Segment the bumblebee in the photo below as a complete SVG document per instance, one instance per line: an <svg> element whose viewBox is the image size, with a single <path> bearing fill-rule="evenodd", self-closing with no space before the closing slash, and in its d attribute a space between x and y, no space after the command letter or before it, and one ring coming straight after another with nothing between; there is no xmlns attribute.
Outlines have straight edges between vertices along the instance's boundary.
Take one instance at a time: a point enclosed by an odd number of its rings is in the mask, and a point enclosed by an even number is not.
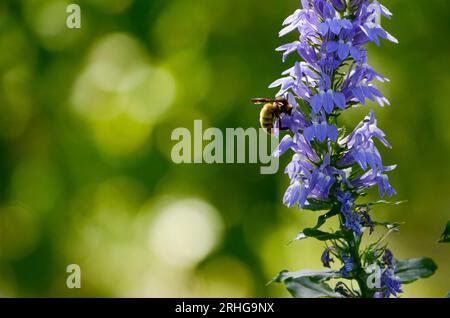
<svg viewBox="0 0 450 318"><path fill-rule="evenodd" d="M280 130L285 130L288 128L283 128L281 124L281 118L280 116L282 113L291 114L293 106L289 104L285 98L267 99L269 98L255 98L251 100L256 105L264 104L261 110L260 115L260 123L262 128L266 129L268 134L273 135L273 130L275 121L278 120L278 126Z"/></svg>

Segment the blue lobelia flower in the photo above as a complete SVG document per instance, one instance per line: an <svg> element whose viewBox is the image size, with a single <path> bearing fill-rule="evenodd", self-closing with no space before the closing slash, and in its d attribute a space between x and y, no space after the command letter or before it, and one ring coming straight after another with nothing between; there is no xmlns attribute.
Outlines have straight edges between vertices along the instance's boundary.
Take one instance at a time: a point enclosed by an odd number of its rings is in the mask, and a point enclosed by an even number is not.
<svg viewBox="0 0 450 318"><path fill-rule="evenodd" d="M387 147L391 148L391 145L387 141L383 132L377 126L373 111L355 128L355 129L352 133L340 141L341 145L346 147L349 151L336 163L341 166L349 166L356 162L365 171L369 165L373 169L382 169L383 167L381 159L381 156L372 139L374 136L378 139Z"/></svg>
<svg viewBox="0 0 450 318"><path fill-rule="evenodd" d="M326 267L330 268L330 263L334 262L334 260L330 255L330 251L334 249L333 247L326 247L322 254L321 259L321 261L324 267Z"/></svg>
<svg viewBox="0 0 450 318"><path fill-rule="evenodd" d="M291 177L291 183L284 195L283 202L289 207L291 207L297 203L301 207L305 206L306 201L309 196L315 199L322 200L327 200L331 186L335 183L336 179L335 177L336 169L329 166L330 162L329 156L327 154L322 163L318 166L309 162L302 161L301 156L297 156L286 168L286 173Z"/></svg>
<svg viewBox="0 0 450 318"><path fill-rule="evenodd" d="M316 153L312 148L310 142L307 141L303 135L297 133L292 137L289 135L284 136L280 143L274 151L272 156L276 158L280 156L289 149L292 149L295 153L299 154L303 158L315 163L319 162L319 157Z"/></svg>
<svg viewBox="0 0 450 318"><path fill-rule="evenodd" d="M344 223L343 225L345 229L353 231L358 238L362 234L361 223L361 218L359 214L353 212L352 209L354 206L354 202L355 200L349 192L338 192L337 197L341 204L341 212L344 218Z"/></svg>
<svg viewBox="0 0 450 318"><path fill-rule="evenodd" d="M340 270L341 275L344 277L349 277L350 273L354 268L355 267L354 262L351 256L350 255L342 254L341 257L343 263L343 267Z"/></svg>
<svg viewBox="0 0 450 318"><path fill-rule="evenodd" d="M294 66L282 73L283 77L272 83L269 87L280 87L277 96L285 96L294 108L291 115L281 114L281 124L293 131L293 136L285 136L273 154L276 158L289 149L294 150L294 155L285 170L291 180L283 200L289 207L298 204L301 208L309 197L321 200L327 200L332 186L339 180L359 190L378 185L381 195L395 193L384 172L393 168L383 166L380 153L373 142L373 137L379 139L385 146L390 147L381 130L377 128L373 112L360 123L351 134L339 141L339 145L345 149L344 155L331 164L329 152L318 154L312 144L338 141L338 128L328 121L328 116L336 110L345 110L350 102L365 103L366 99L377 101L380 105L389 104L387 100L371 82L376 79L382 82L388 80L367 64L367 50L362 46L371 41L378 42L378 37L395 40L376 23L380 15L390 17L391 13L384 7L375 1L371 3L367 0L360 1L302 0L303 9L298 9L284 21L280 37L296 30L300 33L298 40L278 47L277 51L283 52L283 62L291 53L296 53L303 61L295 62ZM352 207L345 199L342 204L346 227L355 231L359 236L361 225L361 215L352 212ZM339 86L333 84L336 69L349 57L353 58L347 74ZM346 174L338 168L352 166L355 162L364 170L371 168L368 172L348 182ZM298 107L297 98L306 101L310 107L310 113L307 117ZM347 5L354 13L354 18L351 22L341 13Z"/></svg>
<svg viewBox="0 0 450 318"><path fill-rule="evenodd" d="M320 116L314 119L311 125L303 130L303 134L307 141L311 141L315 139L321 143L325 141L327 138L332 141L336 141L338 136L338 130L336 126L329 124L324 116Z"/></svg>
<svg viewBox="0 0 450 318"><path fill-rule="evenodd" d="M397 42L395 38L383 29L379 23L380 16L391 17L390 11L374 0L301 0L302 7L284 20L280 37L298 30L298 37L289 43L279 46L276 50L282 53L283 63L293 54L299 59L269 86L278 88L277 97L285 98L293 108L290 114L281 114L280 124L291 132L282 138L272 156L278 157L290 149L294 154L284 170L290 181L283 198L283 203L290 207L319 209L332 207L332 214L340 213L341 228L352 232L353 236L345 235L344 241L351 240L355 242L361 238L363 227L369 227L371 233L375 224L369 214L369 207L365 209L355 203L356 199L369 188L377 185L381 196L396 194L385 173L394 169L395 165L384 167L380 153L375 144L376 138L386 147L391 148L384 134L378 127L373 111L347 136L337 127L337 119L341 112L357 104L365 105L368 100L383 106L390 103L380 91L374 81L387 82L387 78L376 72L368 63L368 52L364 45L373 42L378 45L381 39ZM347 278L351 276L351 272L361 260L351 258L360 256L350 254L335 241L335 254L327 247L320 258L324 266L329 268L332 254L342 261L341 276ZM396 295L401 291L399 282L393 273L395 262L386 249L383 258L386 266L382 277L383 288L379 291L380 296ZM277 120L274 128L280 128Z"/></svg>
<svg viewBox="0 0 450 318"><path fill-rule="evenodd" d="M349 20L345 19L339 18L335 9L332 5L324 0L318 0L314 2L314 7L321 18L322 18L323 22L321 22L316 26L322 36L326 36L329 32L335 35L338 35L342 29L352 29L352 24Z"/></svg>
<svg viewBox="0 0 450 318"><path fill-rule="evenodd" d="M346 7L346 5L344 1L342 0L331 0L331 4L332 3L336 10L341 11L345 11Z"/></svg>
<svg viewBox="0 0 450 318"><path fill-rule="evenodd" d="M355 187L364 188L368 188L378 184L379 189L379 193L382 198L386 193L390 197L396 193L395 189L390 185L389 180L387 175L383 174L383 172L388 171L395 169L396 165L391 166L383 167L379 169L372 169L367 172L360 177L359 177L350 182Z"/></svg>
<svg viewBox="0 0 450 318"><path fill-rule="evenodd" d="M380 297L384 298L388 298L392 295L393 296L397 296L398 293L402 293L403 291L401 288L401 282L399 278L395 276L394 269L390 268L387 268L382 272L381 277L381 287L383 290L379 296Z"/></svg>
<svg viewBox="0 0 450 318"><path fill-rule="evenodd" d="M294 66L281 74L286 76L279 79L270 84L269 88L280 87L280 89L276 95L277 97L285 95L286 93L292 95L292 93L289 93L289 90L298 96L305 99L309 99L310 93L310 88L306 84L302 82L302 78L306 76L316 77L316 76L305 64L300 62L296 62Z"/></svg>
<svg viewBox="0 0 450 318"><path fill-rule="evenodd" d="M379 37L383 38L395 43L398 43L398 40L391 35L380 26L377 22L381 14L389 19L393 14L383 6L376 1L368 5L363 4L358 12L357 20L361 21L360 28L363 33L367 36L368 40L372 41L378 45L380 44Z"/></svg>
<svg viewBox="0 0 450 318"><path fill-rule="evenodd" d="M376 79L381 82L387 81L388 79L374 71L373 68L365 63L355 65L349 73L348 77L344 81L342 85L342 90L347 100L354 102L358 102L365 105L367 99L378 103L380 106L389 105L389 101L384 96L375 85L371 84L372 81Z"/></svg>
<svg viewBox="0 0 450 318"><path fill-rule="evenodd" d="M336 52L338 57L340 61L344 61L350 54L355 61L359 61L361 57L361 52L359 47L354 46L351 40L346 41L345 36L341 36L343 37L337 41L329 41L324 43L323 48L328 53L332 53ZM352 36L348 36L348 38L352 38Z"/></svg>
<svg viewBox="0 0 450 318"><path fill-rule="evenodd" d="M312 111L311 113L313 116L323 110L328 114L331 114L336 105L341 110L345 109L346 105L346 100L345 96L342 92L338 92L331 89L331 81L329 76L324 73L318 82L318 93L311 97L310 102L311 107Z"/></svg>
<svg viewBox="0 0 450 318"><path fill-rule="evenodd" d="M346 105L345 98L344 94L340 92L336 92L331 89L324 90L320 89L318 93L311 98L312 115L319 113L323 108L327 114L331 114L334 109L335 105L341 109L345 109Z"/></svg>
<svg viewBox="0 0 450 318"><path fill-rule="evenodd" d="M385 249L382 260L389 268L395 268L396 263L395 260L395 259L392 253L389 249Z"/></svg>

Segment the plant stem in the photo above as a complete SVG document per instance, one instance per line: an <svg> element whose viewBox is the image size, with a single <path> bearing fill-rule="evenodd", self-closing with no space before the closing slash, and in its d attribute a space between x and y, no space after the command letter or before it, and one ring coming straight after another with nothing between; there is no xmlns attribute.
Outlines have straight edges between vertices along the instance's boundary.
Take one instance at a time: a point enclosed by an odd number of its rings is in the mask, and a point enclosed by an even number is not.
<svg viewBox="0 0 450 318"><path fill-rule="evenodd" d="M353 270L354 278L357 282L360 290L361 298L371 298L374 296L370 290L367 285L367 276L363 267L362 264L359 251L359 247L361 242L361 238L356 238L352 231L346 231L343 225L344 223L343 215L339 215L340 228L348 233L345 236L345 240L349 249L350 254L354 263L355 267Z"/></svg>
<svg viewBox="0 0 450 318"><path fill-rule="evenodd" d="M350 251L353 260L355 265L354 271L355 275L354 277L358 284L360 290L361 298L372 298L372 293L367 285L367 275L362 265L360 256L359 249L361 238L358 238L351 232L347 241Z"/></svg>

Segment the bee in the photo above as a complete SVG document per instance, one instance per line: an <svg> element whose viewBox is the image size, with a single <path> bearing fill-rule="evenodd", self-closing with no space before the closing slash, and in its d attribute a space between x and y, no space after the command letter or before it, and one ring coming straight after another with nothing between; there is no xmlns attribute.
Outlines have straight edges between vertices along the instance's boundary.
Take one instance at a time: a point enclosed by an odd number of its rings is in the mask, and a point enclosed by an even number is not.
<svg viewBox="0 0 450 318"><path fill-rule="evenodd" d="M280 97L275 99L261 98L256 98L252 99L252 102L257 105L264 104L261 110L260 115L260 123L262 128L266 129L267 133L271 135L273 134L273 131L275 120L278 120L278 126L280 130L287 130L287 128L283 128L281 124L281 118L280 116L282 113L291 114L293 106L289 104L285 98Z"/></svg>

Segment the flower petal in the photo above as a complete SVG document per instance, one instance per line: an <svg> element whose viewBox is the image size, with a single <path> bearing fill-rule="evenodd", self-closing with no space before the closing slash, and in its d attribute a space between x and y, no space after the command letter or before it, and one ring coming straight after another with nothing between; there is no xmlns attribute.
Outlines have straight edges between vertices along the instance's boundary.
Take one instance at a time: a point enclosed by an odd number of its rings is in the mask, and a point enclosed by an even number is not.
<svg viewBox="0 0 450 318"><path fill-rule="evenodd" d="M272 156L276 158L281 156L284 152L294 145L294 143L292 137L288 135L287 135L285 136L284 136L280 143L277 147L272 154Z"/></svg>
<svg viewBox="0 0 450 318"><path fill-rule="evenodd" d="M337 140L338 136L338 130L336 126L332 125L328 125L328 129L327 133L330 140L335 141Z"/></svg>
<svg viewBox="0 0 450 318"><path fill-rule="evenodd" d="M333 95L334 102L338 108L339 107L341 110L345 109L346 105L346 101L345 96L343 93L339 92L334 92Z"/></svg>
<svg viewBox="0 0 450 318"><path fill-rule="evenodd" d="M314 95L311 99L311 106L314 114L318 113L322 107L323 101L323 95L319 93L319 94Z"/></svg>
<svg viewBox="0 0 450 318"><path fill-rule="evenodd" d="M349 54L350 49L349 49L348 45L344 43L340 43L339 46L338 51L338 55L341 60L342 60L346 59Z"/></svg>
<svg viewBox="0 0 450 318"><path fill-rule="evenodd" d="M315 133L316 137L319 142L323 142L326 139L327 135L327 123L328 122L324 121L320 123L315 122L314 124L313 124L315 128Z"/></svg>
<svg viewBox="0 0 450 318"><path fill-rule="evenodd" d="M333 111L334 107L333 98L333 92L330 90L328 90L324 95L324 107L325 111L329 114Z"/></svg>
<svg viewBox="0 0 450 318"><path fill-rule="evenodd" d="M287 189L283 198L283 203L289 207L289 208L296 204L300 197L300 194L301 186L299 181L294 181Z"/></svg>

